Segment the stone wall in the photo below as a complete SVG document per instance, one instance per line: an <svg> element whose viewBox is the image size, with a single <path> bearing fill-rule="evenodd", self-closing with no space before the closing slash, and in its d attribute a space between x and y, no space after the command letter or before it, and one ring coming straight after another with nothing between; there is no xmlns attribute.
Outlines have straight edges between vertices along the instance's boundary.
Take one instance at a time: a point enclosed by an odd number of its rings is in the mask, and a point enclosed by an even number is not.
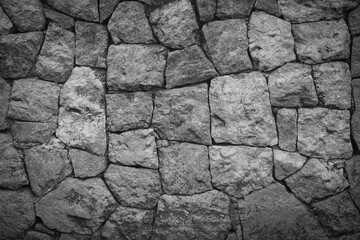
<svg viewBox="0 0 360 240"><path fill-rule="evenodd" d="M0 239L51 240L115 240L263 240L295 239L302 240L360 240L360 78L360 19L359 0L145 0L131 1L109 0L0 0Z"/></svg>

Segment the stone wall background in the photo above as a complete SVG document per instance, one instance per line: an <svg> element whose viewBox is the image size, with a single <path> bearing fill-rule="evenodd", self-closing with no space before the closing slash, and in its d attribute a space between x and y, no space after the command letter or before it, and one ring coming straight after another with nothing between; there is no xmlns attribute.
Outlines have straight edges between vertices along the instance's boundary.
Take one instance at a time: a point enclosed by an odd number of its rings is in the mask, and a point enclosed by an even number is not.
<svg viewBox="0 0 360 240"><path fill-rule="evenodd" d="M245 240L252 239L320 239L343 240L360 239L360 111L360 9L358 0L192 0L161 1L153 0L130 1L110 0L0 0L0 239L58 239L62 240L81 239L167 239Z"/></svg>

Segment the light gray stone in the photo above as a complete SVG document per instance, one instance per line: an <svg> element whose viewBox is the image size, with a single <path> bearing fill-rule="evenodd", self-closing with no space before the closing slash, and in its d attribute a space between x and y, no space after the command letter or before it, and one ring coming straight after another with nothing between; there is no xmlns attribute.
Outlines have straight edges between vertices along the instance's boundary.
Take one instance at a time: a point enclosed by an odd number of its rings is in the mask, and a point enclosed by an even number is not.
<svg viewBox="0 0 360 240"><path fill-rule="evenodd" d="M345 167L348 178L349 184L350 185L349 192L354 202L359 209L360 207L360 157L359 155L355 155L350 159L346 161L345 162Z"/></svg>
<svg viewBox="0 0 360 240"><path fill-rule="evenodd" d="M44 8L43 11L46 18L54 22L54 24L55 24L65 29L69 29L73 27L74 27L75 23L73 18L59 12L52 10L49 8Z"/></svg>
<svg viewBox="0 0 360 240"><path fill-rule="evenodd" d="M120 1L121 0L99 0L99 4L100 20L101 23L111 16L111 15Z"/></svg>
<svg viewBox="0 0 360 240"><path fill-rule="evenodd" d="M254 7L256 10L260 10L268 13L269 14L279 17L283 14L282 13L281 11L278 3L277 0L257 0L254 6Z"/></svg>
<svg viewBox="0 0 360 240"><path fill-rule="evenodd" d="M254 5L256 0L218 0L217 5L216 16L221 19L232 18L248 18Z"/></svg>
<svg viewBox="0 0 360 240"><path fill-rule="evenodd" d="M296 151L296 147L298 134L297 119L298 118L297 111L296 109L290 109L282 108L277 111L276 118L277 128L279 140L279 145L280 149L288 151Z"/></svg>
<svg viewBox="0 0 360 240"><path fill-rule="evenodd" d="M9 106L11 90L11 86L2 78L0 76L0 130L4 130L8 128L9 126L7 119L7 115Z"/></svg>
<svg viewBox="0 0 360 240"><path fill-rule="evenodd" d="M215 15L216 9L216 0L196 0L197 12L198 10L199 17L201 22L207 22L213 20Z"/></svg>
<svg viewBox="0 0 360 240"><path fill-rule="evenodd" d="M297 171L302 168L306 161L306 157L301 156L299 153L295 152L288 152L280 150L274 149L274 168L275 178L278 180L282 180L293 174Z"/></svg>
<svg viewBox="0 0 360 240"><path fill-rule="evenodd" d="M11 21L4 11L2 7L0 5L0 35L3 35L8 34L12 31L14 26L13 25Z"/></svg>
<svg viewBox="0 0 360 240"><path fill-rule="evenodd" d="M94 177L98 175L103 172L106 168L107 166L107 162L105 157L103 156L99 156L93 155L87 152L75 149L70 149L69 152L69 157L72 163L72 165L74 169L74 173L75 177L81 178Z"/></svg>
<svg viewBox="0 0 360 240"><path fill-rule="evenodd" d="M352 48L351 59L351 63L352 77L360 77L360 36L356 36L358 37L354 37L352 41Z"/></svg>
<svg viewBox="0 0 360 240"><path fill-rule="evenodd" d="M26 240L53 240L53 237L51 235L44 233L32 230L28 231L24 236L23 239Z"/></svg>
<svg viewBox="0 0 360 240"><path fill-rule="evenodd" d="M348 23L350 31L353 36L355 35L359 35L360 33L360 7L357 7L357 8L350 12L348 16Z"/></svg>

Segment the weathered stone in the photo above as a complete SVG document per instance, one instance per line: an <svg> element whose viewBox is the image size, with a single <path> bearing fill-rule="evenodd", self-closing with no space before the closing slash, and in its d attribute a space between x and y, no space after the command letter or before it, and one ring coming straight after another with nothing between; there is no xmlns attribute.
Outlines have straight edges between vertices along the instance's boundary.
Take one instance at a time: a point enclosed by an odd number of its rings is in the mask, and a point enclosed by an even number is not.
<svg viewBox="0 0 360 240"><path fill-rule="evenodd" d="M311 158L307 162L300 170L291 176L285 179L287 185L298 198L304 202L308 203L315 200L334 195L342 191L349 186L348 182L343 175L341 170L336 169L324 160L320 159Z"/></svg>
<svg viewBox="0 0 360 240"><path fill-rule="evenodd" d="M357 155L355 156L345 162L345 167L347 174L350 186L349 191L352 198L359 209L360 207L360 156Z"/></svg>
<svg viewBox="0 0 360 240"><path fill-rule="evenodd" d="M36 71L39 77L46 80L50 81L61 82L65 82L69 77L74 67L75 36L73 33L55 25L54 23L50 23L47 30L44 44L43 44L38 60L36 64Z"/></svg>
<svg viewBox="0 0 360 240"><path fill-rule="evenodd" d="M18 31L23 32L32 32L42 30L46 24L46 20L43 13L43 8L41 0L0 0L0 3L3 9L9 17L14 25Z"/></svg>
<svg viewBox="0 0 360 240"><path fill-rule="evenodd" d="M350 112L345 110L334 110L323 108L301 108L297 111L299 115L298 120L298 135L297 150L303 155L311 157L318 157L328 159L346 158L344 159L351 158L353 151L350 136Z"/></svg>
<svg viewBox="0 0 360 240"><path fill-rule="evenodd" d="M360 79L354 79L352 82L352 88L354 101L355 109L351 118L351 133L356 144L359 149L360 147Z"/></svg>
<svg viewBox="0 0 360 240"><path fill-rule="evenodd" d="M340 20L324 21L309 23L296 24L292 25L295 42L295 46L297 54L300 60L305 63L310 64L350 58L350 36L347 25L343 19Z"/></svg>
<svg viewBox="0 0 360 240"><path fill-rule="evenodd" d="M131 207L141 208L146 209L151 209L155 207L159 199L161 193L161 189L160 176L158 171L150 169L134 168L119 166L111 164L107 169L104 175L104 178L108 187L122 206Z"/></svg>
<svg viewBox="0 0 360 240"><path fill-rule="evenodd" d="M116 7L120 1L121 0L99 0L99 4L100 20L101 23L111 16L111 15L114 11Z"/></svg>
<svg viewBox="0 0 360 240"><path fill-rule="evenodd" d="M298 135L297 130L297 113L296 109L290 109L282 108L277 111L276 119L279 141L279 148L288 151L296 151L297 135Z"/></svg>
<svg viewBox="0 0 360 240"><path fill-rule="evenodd" d="M46 18L54 22L54 24L65 29L69 29L73 27L74 27L74 20L73 18L61 13L52 10L48 8L44 8L43 10Z"/></svg>
<svg viewBox="0 0 360 240"><path fill-rule="evenodd" d="M76 49L75 53L76 57L76 65L84 65L101 68L106 68L106 62L108 43L108 35L106 27L100 24L90 23L82 21L76 21L75 25L76 41Z"/></svg>
<svg viewBox="0 0 360 240"><path fill-rule="evenodd" d="M235 233L229 233L226 239L227 240L238 240L238 239Z"/></svg>
<svg viewBox="0 0 360 240"><path fill-rule="evenodd" d="M279 17L283 14L282 13L278 4L277 0L257 0L254 6L255 9L263 11L275 16Z"/></svg>
<svg viewBox="0 0 360 240"><path fill-rule="evenodd" d="M60 87L55 83L40 80L35 78L27 79L16 80L13 85L12 90L11 99L8 112L8 117L24 121L38 121L40 122L53 121L57 119L58 109L58 102L60 90Z"/></svg>
<svg viewBox="0 0 360 240"><path fill-rule="evenodd" d="M158 159L155 138L156 135L153 129L140 129L132 131L125 132L121 134L109 134L108 156L111 163L119 163L123 165L132 166L139 166L154 169L158 169Z"/></svg>
<svg viewBox="0 0 360 240"><path fill-rule="evenodd" d="M127 43L142 43L147 44L156 42L151 28L148 20L145 14L145 9L143 4L139 2L131 1L127 1L119 3L111 17L108 24L108 28L112 38L113 42L116 44L124 42Z"/></svg>
<svg viewBox="0 0 360 240"><path fill-rule="evenodd" d="M42 223L36 223L34 227L34 228L36 231L45 233L50 235L54 235L55 233L54 231L48 228Z"/></svg>
<svg viewBox="0 0 360 240"><path fill-rule="evenodd" d="M360 233L346 233L345 235L339 236L331 236L330 235L329 240L356 240L360 239Z"/></svg>
<svg viewBox="0 0 360 240"><path fill-rule="evenodd" d="M281 19L263 12L256 11L251 14L249 25L249 33L248 31L250 51L254 64L258 70L265 71L270 71L290 61L296 60L296 56L294 50L294 39L291 30L291 24Z"/></svg>
<svg viewBox="0 0 360 240"><path fill-rule="evenodd" d="M43 32L31 32L29 33L10 34L8 35L0 36L0 76L4 78L19 78L26 77L30 71L31 68L35 65L36 59L42 44L44 36Z"/></svg>
<svg viewBox="0 0 360 240"><path fill-rule="evenodd" d="M318 100L314 83L312 76L312 70L310 66L304 64L296 63L288 63L283 66L277 69L270 74L268 78L268 82L270 94L270 101L272 106L281 107L290 107L313 106L317 106Z"/></svg>
<svg viewBox="0 0 360 240"><path fill-rule="evenodd" d="M53 237L51 235L44 233L32 230L28 231L25 235L23 239L26 240L53 240Z"/></svg>
<svg viewBox="0 0 360 240"><path fill-rule="evenodd" d="M93 240L93 238L89 235L72 234L66 234L62 233L59 239L60 240ZM94 232L93 236L95 234ZM100 240L102 239L97 239Z"/></svg>
<svg viewBox="0 0 360 240"><path fill-rule="evenodd" d="M356 36L358 37L354 37L352 43L351 64L352 77L360 77L360 36Z"/></svg>
<svg viewBox="0 0 360 240"><path fill-rule="evenodd" d="M196 18L191 4L189 0L181 0L177 1L174 1L164 5L163 6L152 11L150 15L149 20L152 26L154 33L157 37L160 43L167 47L173 48L177 49L186 47L192 45L196 42L196 36L198 29Z"/></svg>
<svg viewBox="0 0 360 240"><path fill-rule="evenodd" d="M252 192L252 191L260 189L267 186L273 182L272 176L273 166L272 156L273 154L271 148L259 148L244 146L209 146L210 168L212 178L212 182L215 187L231 195L232 196L240 198Z"/></svg>
<svg viewBox="0 0 360 240"><path fill-rule="evenodd" d="M355 35L359 35L360 33L360 23L359 25L360 19L360 7L357 7L357 8L349 13L348 18L348 22L350 31L353 36Z"/></svg>
<svg viewBox="0 0 360 240"><path fill-rule="evenodd" d="M246 196L244 200L239 200L238 204L240 216L243 228L244 239L248 239L252 240L259 239L293 239L324 240L328 240L324 232L313 214L297 199L291 194L286 191L285 187L284 187L278 183L274 183L263 189Z"/></svg>
<svg viewBox="0 0 360 240"><path fill-rule="evenodd" d="M304 165L306 161L306 157L301 156L299 153L295 152L288 152L275 149L274 150L274 168L275 178L278 180L282 180L293 174L300 169Z"/></svg>
<svg viewBox="0 0 360 240"><path fill-rule="evenodd" d="M107 59L108 66L107 71L107 84L109 90L128 90L132 91L141 90L148 90L161 87L164 85L164 74L166 65L167 49L159 45L143 45L123 44L121 45L112 45L109 47Z"/></svg>
<svg viewBox="0 0 360 240"><path fill-rule="evenodd" d="M26 148L47 143L55 132L57 128L57 123L47 123L25 122L15 122L12 126L11 133L14 139L14 145L19 148Z"/></svg>
<svg viewBox="0 0 360 240"><path fill-rule="evenodd" d="M221 19L232 18L248 18L254 5L256 0L218 0L217 5L216 16Z"/></svg>
<svg viewBox="0 0 360 240"><path fill-rule="evenodd" d="M105 222L101 235L102 239L107 240L120 240L125 239L148 240L151 236L152 226L154 215L154 210L146 210L133 208L129 208L121 206L119 206L110 216L108 220Z"/></svg>
<svg viewBox="0 0 360 240"><path fill-rule="evenodd" d="M1 6L0 7L0 35L2 35L9 34L13 29L13 25L9 18L6 14Z"/></svg>
<svg viewBox="0 0 360 240"><path fill-rule="evenodd" d="M138 92L134 93L114 94L106 94L107 122L108 130L115 132L125 131L140 128L146 128L150 126L152 115L153 109L153 105L151 93L147 92Z"/></svg>
<svg viewBox="0 0 360 240"><path fill-rule="evenodd" d="M216 0L196 0L197 12L198 10L199 17L201 22L207 22L213 20L216 10Z"/></svg>
<svg viewBox="0 0 360 240"><path fill-rule="evenodd" d="M271 109L268 90L265 77L260 72L252 72L243 74L219 77L212 81L209 94L210 99L211 119L212 120L211 131L212 136L217 143L228 143L261 146L272 146L278 143L277 133L274 118L272 114Z"/></svg>
<svg viewBox="0 0 360 240"><path fill-rule="evenodd" d="M75 177L81 178L92 177L96 176L105 170L107 166L107 162L104 156L99 156L93 155L87 152L75 149L71 149L69 152L69 156L72 163L72 165L74 169L74 173Z"/></svg>
<svg viewBox="0 0 360 240"><path fill-rule="evenodd" d="M10 85L3 79L0 76L0 130L4 130L8 128L7 116L9 105L11 89Z"/></svg>
<svg viewBox="0 0 360 240"><path fill-rule="evenodd" d="M211 144L210 127L210 114L209 112L207 84L202 84L194 86L155 92L155 105L152 125L157 133L162 139L180 141L184 141L210 145Z"/></svg>
<svg viewBox="0 0 360 240"><path fill-rule="evenodd" d="M330 107L334 107L342 109L347 109L351 108L351 73L348 64L343 62L332 62L328 63L325 63L318 65L313 66L313 74L318 96L321 102L326 106Z"/></svg>
<svg viewBox="0 0 360 240"><path fill-rule="evenodd" d="M107 188L104 182L99 178L92 178L85 180L80 180L72 178L67 178L59 184L58 188L57 188L46 195L36 203L36 210L37 216L41 218L47 227L66 233L90 234L96 231L105 220L118 205L116 201Z"/></svg>
<svg viewBox="0 0 360 240"><path fill-rule="evenodd" d="M176 240L180 239L195 240L225 240L228 232L231 227L231 222L229 216L230 200L228 196L218 191L214 190L205 193L188 196L180 196L162 195L159 201L157 208L152 239L157 240Z"/></svg>
<svg viewBox="0 0 360 240"><path fill-rule="evenodd" d="M23 233L25 230L35 223L35 213L34 204L35 198L27 187L22 189L15 191L4 190L0 190L0 239L7 239L16 237Z"/></svg>
<svg viewBox="0 0 360 240"><path fill-rule="evenodd" d="M204 25L202 29L206 42L205 47L204 45L205 50L211 58L217 70L223 75L236 72L252 69L252 64L249 57L248 50L247 28L245 20L239 19L229 19L231 20L217 21L210 22Z"/></svg>

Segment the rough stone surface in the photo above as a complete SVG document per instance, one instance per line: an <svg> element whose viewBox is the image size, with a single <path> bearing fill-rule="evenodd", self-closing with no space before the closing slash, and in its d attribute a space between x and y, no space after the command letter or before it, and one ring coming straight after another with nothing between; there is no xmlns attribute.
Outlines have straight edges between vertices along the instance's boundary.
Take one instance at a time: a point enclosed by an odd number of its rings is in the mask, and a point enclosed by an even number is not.
<svg viewBox="0 0 360 240"><path fill-rule="evenodd" d="M166 65L167 49L159 45L143 45L123 44L118 46L112 45L109 47L107 59L108 66L107 73L107 85L109 90L125 90L129 91L144 90L148 90L161 87L164 85L164 74Z"/></svg>
<svg viewBox="0 0 360 240"><path fill-rule="evenodd" d="M191 196L180 196L162 195L157 206L157 214L156 214L152 239L157 240L176 240L180 239L195 240L225 240L228 232L231 227L231 222L229 216L230 200L228 196L218 191L214 190L208 192Z"/></svg>
<svg viewBox="0 0 360 240"><path fill-rule="evenodd" d="M350 55L350 36L347 25L343 19L338 20L324 21L309 23L296 24L292 25L293 34L294 34L296 52L299 58L303 63L311 64L342 59L347 59Z"/></svg>
<svg viewBox="0 0 360 240"><path fill-rule="evenodd" d="M96 231L105 220L118 205L116 201L107 188L104 182L99 178L93 178L85 180L80 180L72 178L68 178L59 184L58 188L49 193L39 201L36 204L36 210L37 216L43 220L44 224L50 228L66 233L90 234Z"/></svg>
<svg viewBox="0 0 360 240"><path fill-rule="evenodd" d="M99 0L99 4L100 20L101 23L108 18L109 18L114 11L116 7L120 1L121 0Z"/></svg>
<svg viewBox="0 0 360 240"><path fill-rule="evenodd" d="M263 11L275 16L280 17L282 14L278 3L277 0L257 0L254 6L255 9Z"/></svg>
<svg viewBox="0 0 360 240"><path fill-rule="evenodd" d="M218 0L217 5L216 16L221 19L232 18L248 18L254 5L256 0Z"/></svg>
<svg viewBox="0 0 360 240"><path fill-rule="evenodd" d="M275 178L278 180L282 180L287 177L293 174L300 169L304 165L306 161L306 157L301 156L299 153L295 152L288 152L275 149L274 150L274 168Z"/></svg>
<svg viewBox="0 0 360 240"><path fill-rule="evenodd" d="M0 5L0 35L3 35L8 34L12 31L14 26L13 25L11 21L4 11L2 7Z"/></svg>
<svg viewBox="0 0 360 240"><path fill-rule="evenodd" d="M73 234L66 234L62 233L59 239L60 240L101 240L99 239L93 239L92 236L93 236L97 233L95 233L91 236L87 235Z"/></svg>
<svg viewBox="0 0 360 240"><path fill-rule="evenodd" d="M348 18L348 23L350 31L352 35L359 35L360 33L360 23L359 25L360 19L360 7L357 7L357 8L349 13Z"/></svg>
<svg viewBox="0 0 360 240"><path fill-rule="evenodd" d="M107 127L110 131L117 132L130 130L140 128L146 128L150 126L152 115L153 109L153 105L151 93L145 92L138 92L134 93L114 94L106 94L107 112Z"/></svg>
<svg viewBox="0 0 360 240"><path fill-rule="evenodd" d="M26 240L51 240L54 238L51 235L44 233L36 231L35 231L32 230L28 231L25 235L23 239Z"/></svg>
<svg viewBox="0 0 360 240"><path fill-rule="evenodd" d="M134 168L119 166L111 164L107 169L104 175L105 180L107 185L116 198L122 206L133 207L145 209L151 209L155 207L159 199L161 193L161 189L160 176L158 171L150 169Z"/></svg>
<svg viewBox="0 0 360 240"><path fill-rule="evenodd" d="M342 191L349 186L348 182L343 175L341 170L339 170L327 163L323 159L319 159L311 158L307 162L301 169L293 175L285 179L287 185L296 196L301 200L308 203L315 200L334 195Z"/></svg>
<svg viewBox="0 0 360 240"><path fill-rule="evenodd" d="M297 148L300 153L306 156L313 157L317 157L329 159L345 158L346 159L351 157L353 152L350 137L350 112L345 110L334 110L323 108L300 108L298 111L298 137Z"/></svg>
<svg viewBox="0 0 360 240"><path fill-rule="evenodd" d="M149 19L153 29L154 33L160 42L164 46L176 49L183 48L194 44L196 40L196 36L198 29L198 27L194 11L191 4L189 0L180 0L166 4L159 8L158 8L151 12Z"/></svg>
<svg viewBox="0 0 360 240"><path fill-rule="evenodd" d="M211 134L216 143L224 143L241 144L259 146L272 146L278 143L277 133L274 118L272 114L271 109L268 90L265 77L259 72L246 73L246 74L218 77L211 82L209 95L212 125L211 126Z"/></svg>
<svg viewBox="0 0 360 240"><path fill-rule="evenodd" d="M360 36L357 37L354 37L352 43L351 64L352 76L353 77L360 77Z"/></svg>
<svg viewBox="0 0 360 240"><path fill-rule="evenodd" d="M8 112L10 97L11 91L11 87L4 79L0 77L0 130L4 130L8 128L7 114Z"/></svg>
<svg viewBox="0 0 360 240"><path fill-rule="evenodd" d="M199 15L200 21L203 22L207 22L213 20L215 15L216 9L216 0L196 0L196 4Z"/></svg>
<svg viewBox="0 0 360 240"><path fill-rule="evenodd" d="M229 20L209 22L203 26L202 31L206 41L204 48L205 50L212 60L216 68L221 75L252 69L252 64L249 57L248 48L247 27L244 19L231 19Z"/></svg>
<svg viewBox="0 0 360 240"><path fill-rule="evenodd" d="M210 129L210 114L209 112L207 84L201 84L195 86L169 90L164 90L156 92L155 97L155 105L152 125L157 133L162 139L180 141L185 141L209 145L211 144Z"/></svg>
<svg viewBox="0 0 360 240"><path fill-rule="evenodd" d="M65 29L69 29L73 27L75 23L73 18L66 15L50 9L49 8L45 8L43 9L45 17L47 18L56 24L56 25Z"/></svg>
<svg viewBox="0 0 360 240"><path fill-rule="evenodd" d="M109 134L108 156L111 163L119 163L123 165L132 166L137 166L154 169L158 169L158 158L156 144L155 139L156 135L153 129L140 129L138 130L130 131L119 134Z"/></svg>
<svg viewBox="0 0 360 240"><path fill-rule="evenodd" d="M239 200L238 204L241 221L243 228L244 239L248 239L252 240L259 239L294 239L299 240L303 239L314 240L326 240L328 239L315 217L302 203L291 194L286 191L285 187L284 187L278 183L274 183L263 189L246 196L244 200Z"/></svg>
<svg viewBox="0 0 360 240"><path fill-rule="evenodd" d="M360 156L357 155L355 156L345 162L345 168L347 173L349 184L350 185L349 192L353 200L358 208L360 208Z"/></svg>
<svg viewBox="0 0 360 240"><path fill-rule="evenodd" d="M288 151L296 151L297 137L298 133L297 132L297 113L296 109L290 109L282 108L284 109L279 109L277 112L276 119L279 141L279 145L280 149Z"/></svg>
<svg viewBox="0 0 360 240"><path fill-rule="evenodd" d="M249 30L248 34L249 38L249 49L255 66L258 70L265 71L270 71L288 62L295 60L296 56L294 50L294 39L291 30L291 24L281 19L263 12L256 11L251 14L249 25Z"/></svg>
<svg viewBox="0 0 360 240"><path fill-rule="evenodd" d="M74 173L75 177L82 178L92 177L96 176L105 170L107 166L107 162L105 157L93 155L87 152L75 149L71 149L69 152L69 156L72 163L72 165L74 169Z"/></svg>
<svg viewBox="0 0 360 240"><path fill-rule="evenodd" d="M281 107L291 107L312 106L316 106L318 102L317 94L312 76L312 70L310 66L304 64L294 63L288 63L283 66L277 69L270 74L268 78L268 82L270 94L270 101L272 106Z"/></svg>
<svg viewBox="0 0 360 240"><path fill-rule="evenodd" d="M36 64L36 71L39 77L46 80L50 81L61 82L65 82L69 77L74 67L75 36L72 32L66 30L52 23L50 23L47 30L44 44L43 44L38 60Z"/></svg>

